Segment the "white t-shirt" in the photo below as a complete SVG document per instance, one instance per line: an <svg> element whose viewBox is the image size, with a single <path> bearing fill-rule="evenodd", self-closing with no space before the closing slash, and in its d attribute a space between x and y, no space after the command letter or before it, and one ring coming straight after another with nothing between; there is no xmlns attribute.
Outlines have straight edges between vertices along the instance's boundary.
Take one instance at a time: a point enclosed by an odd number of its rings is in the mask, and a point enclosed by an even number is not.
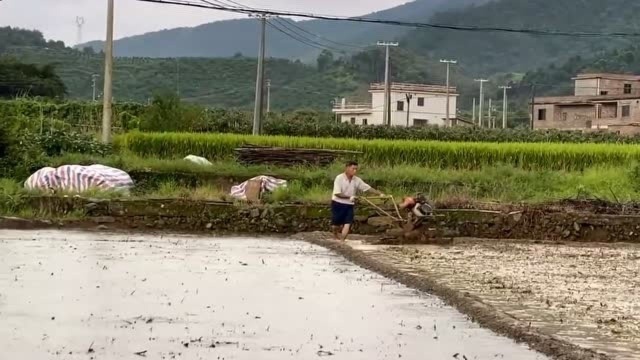
<svg viewBox="0 0 640 360"><path fill-rule="evenodd" d="M368 191L372 188L361 179L355 175L350 181L345 173L342 173L335 178L332 197L332 201L344 204L353 205L355 203L349 200L337 197L336 194L341 194L349 197L356 196L358 191L364 192Z"/></svg>

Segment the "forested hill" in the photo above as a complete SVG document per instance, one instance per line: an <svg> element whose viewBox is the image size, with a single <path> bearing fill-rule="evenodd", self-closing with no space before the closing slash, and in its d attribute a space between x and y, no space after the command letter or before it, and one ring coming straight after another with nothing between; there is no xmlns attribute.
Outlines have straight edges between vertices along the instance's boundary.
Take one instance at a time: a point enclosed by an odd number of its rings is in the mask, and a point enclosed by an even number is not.
<svg viewBox="0 0 640 360"><path fill-rule="evenodd" d="M526 97L532 85L536 85L536 92L540 95L571 95L573 92L574 84L571 78L579 73L590 72L606 72L617 73L640 74L640 46L629 46L629 47L607 51L600 51L588 57L576 56L563 63L549 65L526 73L521 81L514 84L516 89L520 89L522 96Z"/></svg>
<svg viewBox="0 0 640 360"><path fill-rule="evenodd" d="M43 47L58 49L65 49L65 43L61 41L46 40L41 32L37 31L8 27L0 27L0 54L7 50L7 48L14 46L28 46L45 48Z"/></svg>
<svg viewBox="0 0 640 360"><path fill-rule="evenodd" d="M473 31L427 30L414 30L403 37L401 42L416 52L437 57L442 56L457 58L470 71L487 75L499 72L513 71L522 72L549 64L562 62L576 55L588 57L603 49L612 49L628 46L638 38L606 37L584 38L561 36L537 36L521 34ZM479 6L437 13L432 20L440 24L546 30L556 30L574 32L640 32L640 21L636 18L640 11L640 0L497 0Z"/></svg>
<svg viewBox="0 0 640 360"><path fill-rule="evenodd" d="M257 56L259 25L255 19L240 19L214 22L194 27L176 28L129 37L117 40L114 45L116 56L165 57L230 57L238 53L248 56ZM401 36L407 32L409 28L373 24L316 20L294 22L293 20L272 19L267 30L267 52L273 57L313 61L321 51L318 47L325 47L334 52L343 51L350 54L359 51L364 47L374 44L379 40L392 40ZM491 0L417 0L393 8L366 15L372 18L389 20L426 21L437 11L463 8L473 4L485 3ZM94 41L81 46L92 46L97 52L103 48L103 41ZM304 44L300 40L313 45Z"/></svg>
<svg viewBox="0 0 640 360"><path fill-rule="evenodd" d="M116 58L114 68L114 95L116 100L144 102L159 91L179 92L180 97L189 101L212 106L234 108L251 108L254 100L256 58L236 57L229 58ZM283 59L268 59L265 66L267 78L271 80L272 108L278 110L309 108L329 110L333 100L338 97L358 98L365 101L368 97L367 90L369 83L384 80L384 52L377 48L348 57L338 58L328 52L321 54L314 65ZM103 55L69 49L53 49L33 47L11 47L4 55L23 61L40 65L52 64L67 86L68 95L73 98L88 99L92 98L92 75L96 73L98 94L102 90ZM410 53L405 50L398 50L393 53L391 73L395 81L413 81L440 84L444 84L444 74L442 64ZM452 74L453 82L467 94L472 94L472 81L459 71Z"/></svg>

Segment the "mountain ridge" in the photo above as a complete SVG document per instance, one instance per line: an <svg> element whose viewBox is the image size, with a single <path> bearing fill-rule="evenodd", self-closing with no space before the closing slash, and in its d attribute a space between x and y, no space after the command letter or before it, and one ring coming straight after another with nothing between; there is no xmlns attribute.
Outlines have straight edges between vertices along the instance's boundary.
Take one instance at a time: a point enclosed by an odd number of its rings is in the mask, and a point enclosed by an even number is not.
<svg viewBox="0 0 640 360"><path fill-rule="evenodd" d="M229 57L239 53L248 56L257 56L259 25L254 19L232 19L203 24L193 27L183 27L152 32L119 39L114 42L114 52L116 56L132 57ZM355 53L334 43L353 43L356 47L374 45L377 40L393 40L404 35L410 29L395 26L331 21L325 20L305 20L295 22L289 19L271 20L274 25L287 32L298 32L297 38L305 37L326 45L331 51L341 50L345 53ZM385 20L424 21L436 12L489 2L493 0L417 0L391 8L375 12L364 16ZM271 26L267 30L267 52L274 57L308 61L315 59L321 51L300 43L283 34L278 30ZM89 46L100 52L103 47L103 41L93 41L77 46L82 47ZM282 24L282 20L294 25L290 28ZM313 38L309 33L319 35Z"/></svg>

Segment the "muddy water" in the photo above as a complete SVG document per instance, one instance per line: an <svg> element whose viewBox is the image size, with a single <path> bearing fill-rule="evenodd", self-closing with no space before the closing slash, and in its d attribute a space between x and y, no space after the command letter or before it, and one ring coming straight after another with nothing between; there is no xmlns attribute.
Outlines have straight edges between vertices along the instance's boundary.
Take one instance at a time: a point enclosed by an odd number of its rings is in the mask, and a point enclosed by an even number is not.
<svg viewBox="0 0 640 360"><path fill-rule="evenodd" d="M26 232L0 231L0 359L135 359L143 356L154 359L307 359L327 356L331 359L543 359L542 355L478 327L462 315L428 294L418 293L351 264L324 249L301 242L257 239L218 239L178 236L112 235L72 232Z"/></svg>

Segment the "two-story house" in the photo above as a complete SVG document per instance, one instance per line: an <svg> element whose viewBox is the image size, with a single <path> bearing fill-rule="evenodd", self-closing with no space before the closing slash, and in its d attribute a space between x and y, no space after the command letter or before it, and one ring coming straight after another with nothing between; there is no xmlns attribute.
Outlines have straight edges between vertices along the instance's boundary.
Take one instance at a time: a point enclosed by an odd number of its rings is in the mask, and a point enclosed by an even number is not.
<svg viewBox="0 0 640 360"><path fill-rule="evenodd" d="M640 132L640 76L634 75L596 73L592 74L579 74L574 79L574 96L539 97L534 99L533 110L533 128L538 129L552 129L590 131L604 130L630 134Z"/></svg>
<svg viewBox="0 0 640 360"><path fill-rule="evenodd" d="M448 126L456 123L457 93L455 87L449 87L449 115L452 121L447 121L446 112L447 90L446 86L402 83L392 83L390 92L391 104L391 126L425 126L429 125ZM369 92L371 97L371 103L349 103L344 98L338 103L334 104L333 112L339 116L341 121L361 125L384 125L384 97L385 93L384 84L380 83L375 83L370 86Z"/></svg>

